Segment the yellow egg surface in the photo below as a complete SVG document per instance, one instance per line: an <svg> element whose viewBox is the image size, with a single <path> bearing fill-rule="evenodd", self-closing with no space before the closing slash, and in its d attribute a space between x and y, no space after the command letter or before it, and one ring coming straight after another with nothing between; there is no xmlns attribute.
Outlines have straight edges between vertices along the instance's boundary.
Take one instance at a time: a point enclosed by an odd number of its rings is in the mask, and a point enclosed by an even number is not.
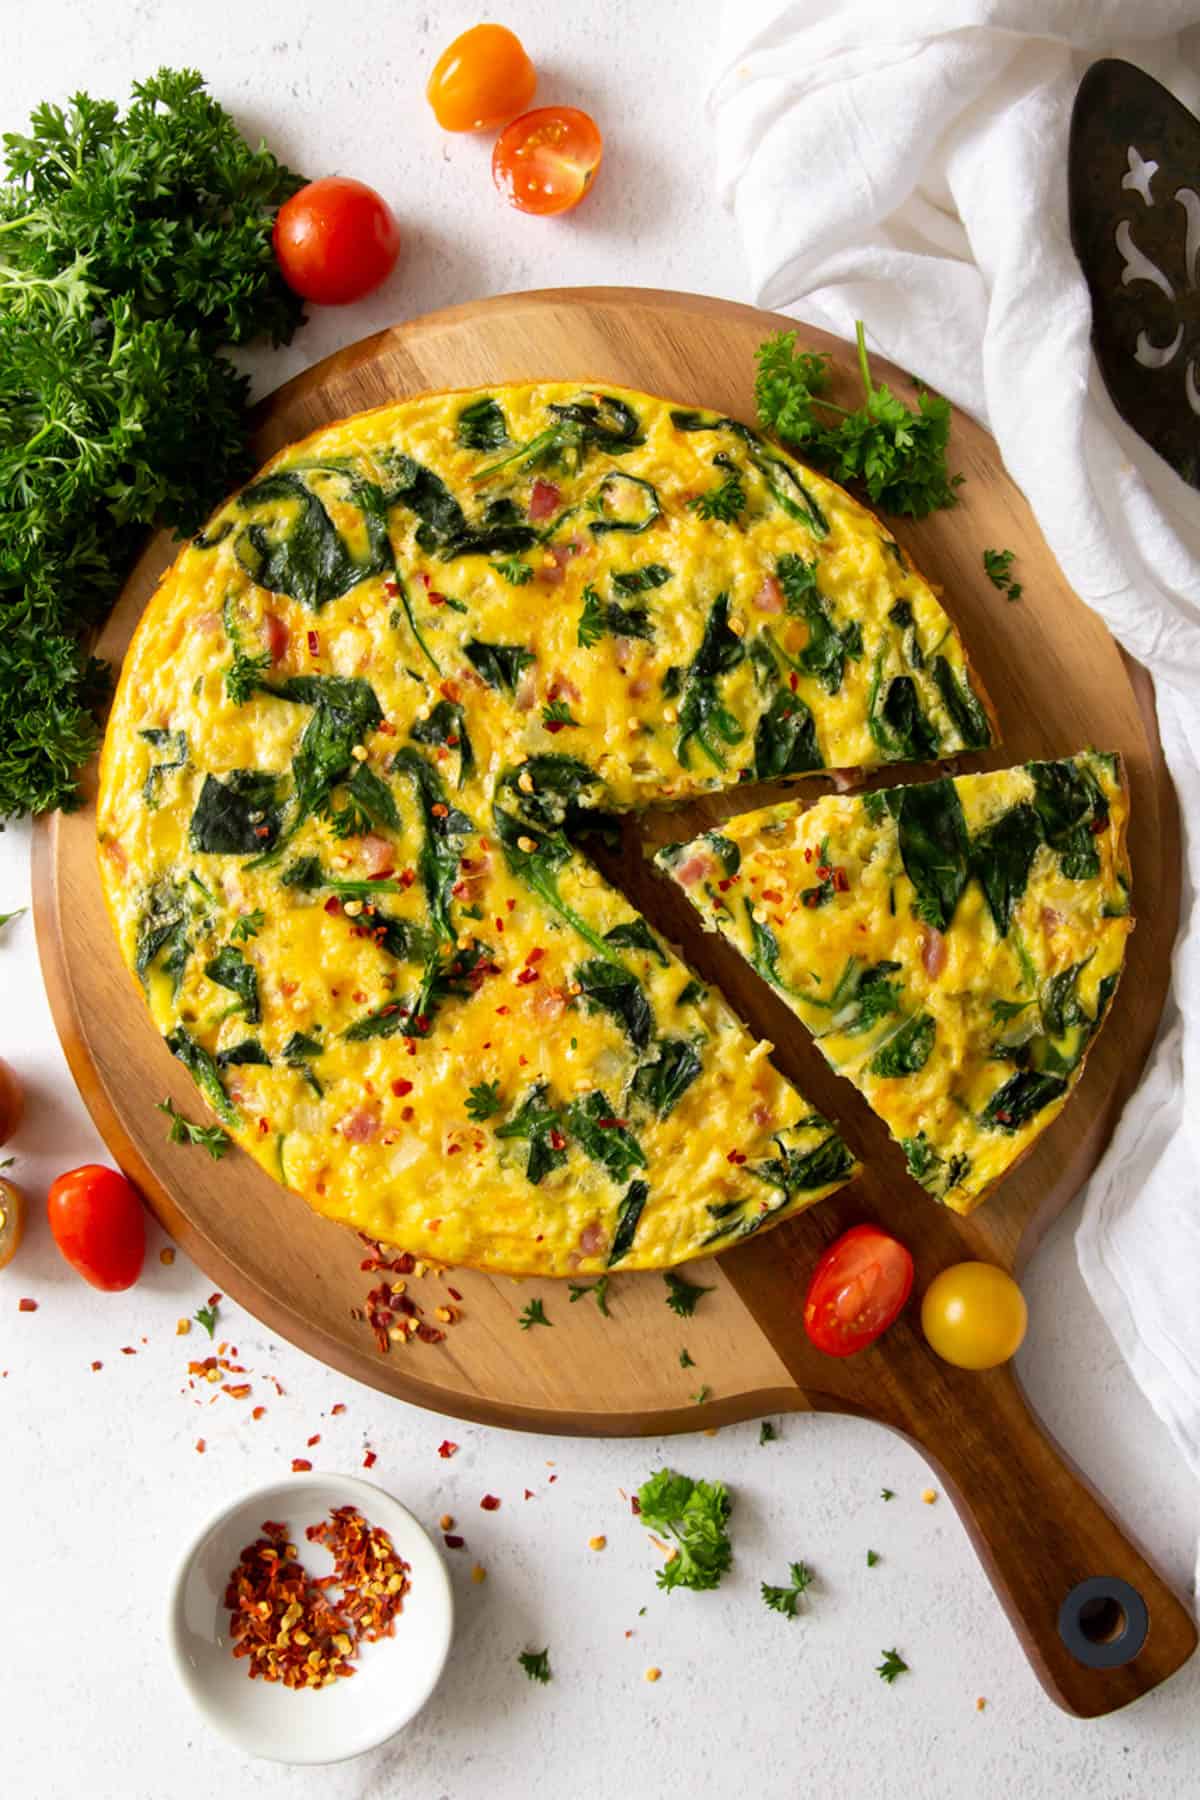
<svg viewBox="0 0 1200 1800"><path fill-rule="evenodd" d="M563 834L580 810L625 811L754 778L957 753L993 741L992 715L952 624L929 586L867 509L736 422L633 392L547 384L422 397L333 424L281 453L184 548L147 609L125 660L102 754L98 828L102 884L123 952L160 1030L237 1142L317 1209L382 1240L445 1261L544 1275L665 1265L720 1248L821 1198L855 1171L842 1139L777 1072L717 994L704 991Z"/></svg>
<svg viewBox="0 0 1200 1800"><path fill-rule="evenodd" d="M969 1213L1060 1112L1080 1074L1119 979L1132 920L1130 873L1125 844L1128 796L1118 757L1090 750L1073 758L865 794L827 796L807 810L792 802L734 817L717 833L660 851L657 862L683 887L708 927L720 931L781 992L834 1068L853 1082L904 1148L911 1173L936 1197L957 1212Z"/></svg>

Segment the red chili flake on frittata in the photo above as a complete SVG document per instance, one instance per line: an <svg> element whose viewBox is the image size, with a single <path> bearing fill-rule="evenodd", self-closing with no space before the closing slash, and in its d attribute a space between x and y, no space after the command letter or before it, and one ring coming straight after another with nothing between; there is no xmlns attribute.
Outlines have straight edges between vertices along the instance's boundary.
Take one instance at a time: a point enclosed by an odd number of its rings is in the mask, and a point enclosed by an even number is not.
<svg viewBox="0 0 1200 1800"><path fill-rule="evenodd" d="M499 1509L501 1502L499 1497L490 1494L486 1494L481 1498L480 1505L481 1509L487 1511L494 1511Z"/></svg>
<svg viewBox="0 0 1200 1800"><path fill-rule="evenodd" d="M438 1453L440 1457L447 1459L455 1455L459 1449L459 1445L449 1440L444 1440L438 1448Z"/></svg>
<svg viewBox="0 0 1200 1800"><path fill-rule="evenodd" d="M397 1097L404 1097L413 1091L413 1082L403 1078L399 1078L391 1081L391 1091Z"/></svg>
<svg viewBox="0 0 1200 1800"><path fill-rule="evenodd" d="M745 1153L736 1149L734 1149L727 1153L727 1160L730 1164L739 1165L746 1163L747 1157Z"/></svg>
<svg viewBox="0 0 1200 1800"><path fill-rule="evenodd" d="M320 651L320 642L318 633L314 630L309 630L306 635L308 651L311 656L316 657Z"/></svg>
<svg viewBox="0 0 1200 1800"><path fill-rule="evenodd" d="M844 868L839 866L833 870L832 879L835 892L848 892L850 884L848 877Z"/></svg>

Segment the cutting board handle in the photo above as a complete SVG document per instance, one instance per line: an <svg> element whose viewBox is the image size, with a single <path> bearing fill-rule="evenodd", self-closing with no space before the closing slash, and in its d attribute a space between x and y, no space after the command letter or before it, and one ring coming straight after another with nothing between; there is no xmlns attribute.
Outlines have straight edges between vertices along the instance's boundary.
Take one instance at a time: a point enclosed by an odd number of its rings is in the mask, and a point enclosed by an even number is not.
<svg viewBox="0 0 1200 1800"><path fill-rule="evenodd" d="M932 1417L906 1420L902 1428L938 1471L1046 1692L1067 1712L1093 1718L1116 1710L1161 1684L1189 1658L1198 1642L1192 1614L1121 1528L1036 1418L1009 1368L968 1377L952 1418L939 1417L936 1432L924 1432Z"/></svg>

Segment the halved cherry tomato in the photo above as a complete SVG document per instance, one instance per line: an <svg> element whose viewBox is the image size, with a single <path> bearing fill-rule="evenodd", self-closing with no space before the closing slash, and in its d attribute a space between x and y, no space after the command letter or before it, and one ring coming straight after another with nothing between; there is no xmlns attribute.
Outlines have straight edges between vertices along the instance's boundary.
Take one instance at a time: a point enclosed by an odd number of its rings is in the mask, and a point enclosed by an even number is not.
<svg viewBox="0 0 1200 1800"><path fill-rule="evenodd" d="M394 267L400 248L400 232L389 206L373 188L350 178L326 177L306 185L280 207L273 230L273 247L283 278L291 288L308 300L325 305L347 304L364 296L382 283Z"/></svg>
<svg viewBox="0 0 1200 1800"><path fill-rule="evenodd" d="M4 1059L0 1057L0 1145L4 1144L15 1134L23 1115L24 1104L22 1087L14 1070Z"/></svg>
<svg viewBox="0 0 1200 1800"><path fill-rule="evenodd" d="M818 1349L832 1356L850 1356L873 1342L893 1324L907 1300L913 1283L913 1260L905 1246L873 1225L862 1224L847 1231L827 1248L818 1263L806 1296L804 1322L809 1338Z"/></svg>
<svg viewBox="0 0 1200 1800"><path fill-rule="evenodd" d="M998 1366L1013 1356L1024 1338L1028 1318L1026 1302L1017 1282L998 1266L970 1260L944 1269L929 1285L922 1300L921 1321L925 1337L938 1356L955 1366L970 1370L982 1370Z"/></svg>
<svg viewBox="0 0 1200 1800"><path fill-rule="evenodd" d="M124 1176L102 1165L84 1165L59 1177L49 1189L48 1215L52 1233L63 1256L89 1284L104 1291L121 1291L134 1285L141 1271L145 1252L145 1228L142 1204L136 1190Z"/></svg>
<svg viewBox="0 0 1200 1800"><path fill-rule="evenodd" d="M496 187L511 205L524 212L542 215L557 214L574 208L589 190L602 158L603 138L592 118L576 108L549 107L529 111L508 125L496 143L491 164Z"/></svg>
<svg viewBox="0 0 1200 1800"><path fill-rule="evenodd" d="M26 1207L24 1195L17 1185L5 1177L0 1176L0 1269L11 1261L19 1246L23 1235Z"/></svg>
<svg viewBox="0 0 1200 1800"><path fill-rule="evenodd" d="M455 132L494 129L530 106L537 84L536 71L518 38L506 27L496 24L480 24L459 35L436 61L425 92L441 128Z"/></svg>

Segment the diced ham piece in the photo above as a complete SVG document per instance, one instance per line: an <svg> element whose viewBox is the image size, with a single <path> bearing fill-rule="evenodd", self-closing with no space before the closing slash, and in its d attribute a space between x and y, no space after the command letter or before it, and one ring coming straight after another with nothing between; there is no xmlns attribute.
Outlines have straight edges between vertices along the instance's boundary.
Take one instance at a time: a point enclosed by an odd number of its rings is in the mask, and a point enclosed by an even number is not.
<svg viewBox="0 0 1200 1800"><path fill-rule="evenodd" d="M922 947L921 951L923 967L930 978L936 980L945 967L948 953L946 938L939 930L926 924L922 929Z"/></svg>
<svg viewBox="0 0 1200 1800"><path fill-rule="evenodd" d="M783 592L779 582L774 576L766 576L752 599L755 609L768 614L778 614L783 611L784 599Z"/></svg>
<svg viewBox="0 0 1200 1800"><path fill-rule="evenodd" d="M358 841L358 853L365 865L368 878L377 879L390 873L394 865L394 848L389 840L376 833L369 833Z"/></svg>
<svg viewBox="0 0 1200 1800"><path fill-rule="evenodd" d="M536 702L536 681L531 670L527 668L520 675L514 694L514 705L519 712L529 712Z"/></svg>
<svg viewBox="0 0 1200 1800"><path fill-rule="evenodd" d="M633 699L644 698L649 692L653 684L651 675L647 673L642 673L632 679L629 683L628 690L629 696Z"/></svg>
<svg viewBox="0 0 1200 1800"><path fill-rule="evenodd" d="M774 1123L775 1116L772 1108L763 1102L759 1102L751 1109L751 1117L754 1123L764 1128Z"/></svg>
<svg viewBox="0 0 1200 1800"><path fill-rule="evenodd" d="M290 633L287 624L277 615L268 611L264 617L264 625L267 649L273 665L278 665L286 655L290 639Z"/></svg>
<svg viewBox="0 0 1200 1800"><path fill-rule="evenodd" d="M530 521L541 522L552 516L559 507L561 497L559 489L553 484L537 479L532 486L529 508Z"/></svg>
<svg viewBox="0 0 1200 1800"><path fill-rule="evenodd" d="M690 887L711 874L715 867L714 859L706 853L697 852L675 867L673 872L676 880L685 887Z"/></svg>
<svg viewBox="0 0 1200 1800"><path fill-rule="evenodd" d="M602 1254L608 1247L607 1235L599 1223L594 1221L584 1228L579 1240L580 1250L587 1256L596 1256Z"/></svg>
<svg viewBox="0 0 1200 1800"><path fill-rule="evenodd" d="M338 1128L346 1141L357 1144L369 1143L377 1136L380 1128L380 1119L377 1111L373 1108L363 1107L345 1116L340 1122Z"/></svg>

